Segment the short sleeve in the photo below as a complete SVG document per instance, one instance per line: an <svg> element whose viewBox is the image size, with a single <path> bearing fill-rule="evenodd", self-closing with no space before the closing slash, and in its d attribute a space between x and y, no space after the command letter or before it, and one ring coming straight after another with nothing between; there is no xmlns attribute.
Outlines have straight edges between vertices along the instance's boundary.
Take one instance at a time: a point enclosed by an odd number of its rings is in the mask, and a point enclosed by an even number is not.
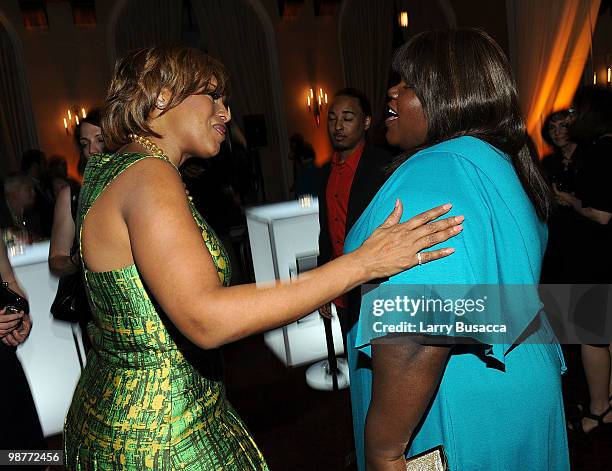
<svg viewBox="0 0 612 471"><path fill-rule="evenodd" d="M510 182L519 188L506 192L496 189L490 173L481 171L472 161L454 153L433 151L425 155L418 155L400 167L381 190L358 223L368 226L359 228L364 239L382 222L392 209L396 198L400 198L404 206L403 221L431 208L449 202L454 206L447 216L465 215L464 228L461 234L428 250L451 247L456 250L451 256L415 267L391 277L388 282L369 292L362 299L362 307L357 329L356 347L369 354L371 342L390 333L411 334L401 328L416 321L417 334L468 338L488 346L488 353L503 361L503 357L512 340L518 337L542 307L533 285L512 288L511 293L499 288L501 263L506 263L510 272L515 268L520 271L526 262L513 260L521 250L527 252L521 245L522 238L518 226L522 223L513 216L513 209L520 213L525 204L525 196L518 180ZM485 332L464 332L440 330L428 333L419 331L418 320L401 310L375 314L372 307L375 301L381 308L384 299L390 305L399 297L403 300L407 298L435 303L452 300L469 300L470 304L484 298L488 299L487 318L483 318L482 311L462 314L461 323L471 325L505 325L507 330L496 335ZM428 324L441 326L453 323L457 320L454 313L446 311L427 318ZM505 160L501 165L500 177L517 178L513 170ZM384 316L386 325L399 326L394 332L382 331L376 325ZM509 295L519 299L508 312ZM534 278L517 276L516 280ZM513 227L518 233L513 236ZM500 234L508 229L508 234Z"/></svg>

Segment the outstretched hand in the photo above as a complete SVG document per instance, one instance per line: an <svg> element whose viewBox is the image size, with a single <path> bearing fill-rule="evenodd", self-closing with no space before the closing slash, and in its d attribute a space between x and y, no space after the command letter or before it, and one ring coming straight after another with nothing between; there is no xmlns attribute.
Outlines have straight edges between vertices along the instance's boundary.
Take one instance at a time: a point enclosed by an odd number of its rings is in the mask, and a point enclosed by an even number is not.
<svg viewBox="0 0 612 471"><path fill-rule="evenodd" d="M382 278L394 275L409 268L448 256L454 252L454 248L447 248L424 252L420 251L445 241L459 234L462 230L463 216L450 217L435 222L436 219L450 211L452 205L448 204L437 207L417 215L403 223L399 223L403 210L402 204L398 199L394 209L388 217L370 236L355 253L359 255L370 279Z"/></svg>

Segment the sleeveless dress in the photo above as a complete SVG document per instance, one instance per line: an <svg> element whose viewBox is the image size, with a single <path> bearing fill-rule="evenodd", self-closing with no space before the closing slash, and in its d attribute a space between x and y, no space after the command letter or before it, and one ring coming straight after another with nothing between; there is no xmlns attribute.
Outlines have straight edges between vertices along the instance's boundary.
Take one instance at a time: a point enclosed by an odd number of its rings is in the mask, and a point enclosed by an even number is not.
<svg viewBox="0 0 612 471"><path fill-rule="evenodd" d="M442 444L445 448L451 471L569 470L569 456L561 389L561 374L565 369L563 355L539 302L530 304L524 299L512 299L512 319L524 334L520 344L485 344L457 347L452 351L435 395L421 422L413 434L407 455L412 456ZM354 226L346 239L345 252L354 251L381 224L392 210L397 197L405 204L402 222L434 206L450 202L454 205L449 215L466 215L462 233L434 248L455 247L455 253L446 258L415 267L390 278L387 287L394 285L503 285L534 286L538 283L547 234L519 180L508 156L482 140L466 136L446 141L416 153L397 169L377 194ZM359 471L365 471L364 430L372 387L371 342L375 337L368 325L371 315L364 310L347 338L354 428Z"/></svg>
<svg viewBox="0 0 612 471"><path fill-rule="evenodd" d="M73 470L268 470L264 459L243 423L226 399L220 350L202 350L187 340L165 315L142 280L137 265L133 265L105 272L91 272L84 267L85 282L92 309L92 320L87 329L94 346L87 356L87 365L78 383L66 420L64 437L67 468ZM169 162L166 157L132 153L115 155L103 154L92 156L86 169L78 213L77 228L80 242L82 223L89 210L107 186L126 169L145 158L159 158ZM227 287L231 273L228 257L213 231L189 201L193 218L202 232L203 242L211 254L221 281Z"/></svg>

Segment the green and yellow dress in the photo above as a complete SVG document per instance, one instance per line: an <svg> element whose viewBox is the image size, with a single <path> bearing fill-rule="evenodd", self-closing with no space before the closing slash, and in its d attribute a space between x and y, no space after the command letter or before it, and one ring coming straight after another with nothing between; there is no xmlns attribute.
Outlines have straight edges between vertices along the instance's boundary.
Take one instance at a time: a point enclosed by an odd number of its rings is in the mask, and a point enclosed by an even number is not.
<svg viewBox="0 0 612 471"><path fill-rule="evenodd" d="M65 424L65 445L67 468L73 470L109 470L122 469L145 470L268 470L264 459L241 420L227 400L222 375L222 359L219 350L202 350L187 340L169 320L144 284L136 265L105 272L91 272L84 268L85 280L92 307L93 319L88 329L93 346L87 357L87 365L77 386ZM95 201L115 178L132 165L146 158L167 158L143 154L101 154L92 157L86 169L77 222L79 238L82 221ZM189 204L195 221L202 232L203 241L211 255L222 283L227 286L231 274L227 256L217 237L190 202Z"/></svg>

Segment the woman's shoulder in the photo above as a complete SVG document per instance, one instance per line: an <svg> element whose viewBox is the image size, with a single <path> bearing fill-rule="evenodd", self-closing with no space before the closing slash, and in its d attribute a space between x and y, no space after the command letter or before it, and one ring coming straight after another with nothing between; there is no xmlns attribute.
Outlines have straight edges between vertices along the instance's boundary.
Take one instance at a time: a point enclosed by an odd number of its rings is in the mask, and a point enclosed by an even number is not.
<svg viewBox="0 0 612 471"><path fill-rule="evenodd" d="M488 174L493 178L500 173L512 171L512 165L508 156L484 141L467 136L457 138L442 142L422 150L416 153L399 166L389 179L386 186L391 186L401 181L402 185L407 182L417 182L422 186L424 178L428 181L435 181L439 184L446 182L458 184L464 179L471 180L475 174L481 173Z"/></svg>
<svg viewBox="0 0 612 471"><path fill-rule="evenodd" d="M119 175L136 164L140 164L136 167L142 171L129 173L140 173L149 168L162 168L167 167L175 173L177 173L176 169L172 163L164 156L144 153L106 153L96 154L91 157L88 163L85 171L84 180L86 184L93 180L100 181L113 180Z"/></svg>
<svg viewBox="0 0 612 471"><path fill-rule="evenodd" d="M510 200L519 198L522 187L510 160L509 156L484 141L466 136L442 142L422 150L412 156L393 173L368 207L372 213L383 213L391 209L396 198L400 198L408 209L408 215L413 215L439 204L450 202L457 208L469 207L484 214L490 206L487 201L502 195Z"/></svg>
<svg viewBox="0 0 612 471"><path fill-rule="evenodd" d="M478 197L479 192L476 186L479 180L475 175L474 167L463 156L459 146L450 146L445 142L420 151L412 156L397 168L375 196L361 218L362 222L368 222L371 229L380 224L393 208L396 199L400 199L404 205L404 220L432 207L446 203L451 202L457 207L464 206L467 201Z"/></svg>
<svg viewBox="0 0 612 471"><path fill-rule="evenodd" d="M438 166L455 159L471 164L476 168L484 170L507 168L511 165L510 157L506 154L485 141L471 136L462 136L438 143L419 152L413 156L414 162L418 162L421 165ZM427 162L424 161L428 158Z"/></svg>
<svg viewBox="0 0 612 471"><path fill-rule="evenodd" d="M97 198L111 183L116 182L112 186L119 186L121 191L126 193L131 198L138 194L144 194L150 189L162 190L174 185L180 178L177 170L165 157L147 154L135 153L119 153L115 154L99 154L92 156L86 168L83 184L82 196L86 203L92 204Z"/></svg>
<svg viewBox="0 0 612 471"><path fill-rule="evenodd" d="M120 167L148 157L153 157L162 158L161 156L146 154L147 153L129 152L118 152L114 153L106 152L105 153L93 154L88 161L87 167L98 167L102 166L113 167Z"/></svg>

